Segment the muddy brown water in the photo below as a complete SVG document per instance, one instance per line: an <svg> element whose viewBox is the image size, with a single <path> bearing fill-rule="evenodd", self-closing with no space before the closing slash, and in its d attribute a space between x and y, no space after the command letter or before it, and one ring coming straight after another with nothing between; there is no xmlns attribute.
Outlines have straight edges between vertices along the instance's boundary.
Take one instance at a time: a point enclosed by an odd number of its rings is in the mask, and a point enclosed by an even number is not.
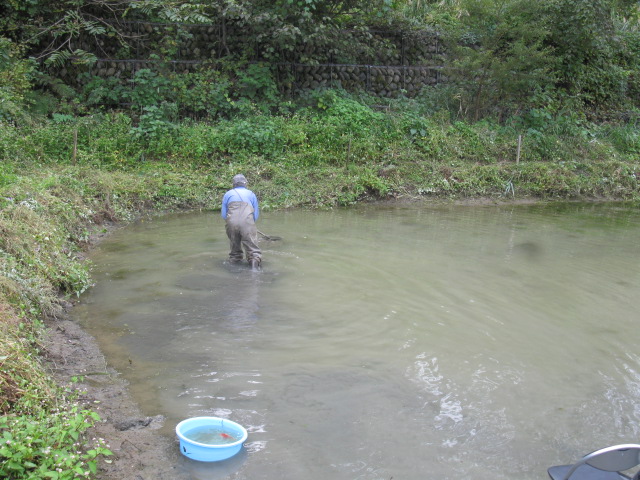
<svg viewBox="0 0 640 480"><path fill-rule="evenodd" d="M640 369L638 315L640 292L640 215L636 207L608 204L571 204L544 206L381 206L327 211L264 212L259 229L283 240L263 243L263 272L226 264L228 244L218 212L173 215L140 222L114 233L93 252L95 286L83 298L73 314L99 343L108 360L131 384L132 393L146 414L168 417L161 434L175 439L174 427L180 420L194 416L222 416L244 425L250 433L242 453L230 460L212 464L189 461L175 449L175 463L195 479L459 479L545 479L548 465L569 462L590 451L611 444L640 442Z"/></svg>

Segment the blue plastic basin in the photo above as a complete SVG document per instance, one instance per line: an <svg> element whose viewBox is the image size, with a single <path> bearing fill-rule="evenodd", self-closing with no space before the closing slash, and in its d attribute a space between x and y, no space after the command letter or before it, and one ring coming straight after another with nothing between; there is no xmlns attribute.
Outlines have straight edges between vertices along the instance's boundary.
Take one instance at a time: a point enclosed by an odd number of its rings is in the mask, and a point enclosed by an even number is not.
<svg viewBox="0 0 640 480"><path fill-rule="evenodd" d="M176 427L176 433L180 442L180 450L183 455L194 460L206 462L212 462L224 460L231 457L239 452L248 436L246 429L233 421L216 417L194 417L180 422ZM212 428L218 430L223 433L237 439L231 443L218 444L208 443L200 443L189 438L189 434L207 428Z"/></svg>

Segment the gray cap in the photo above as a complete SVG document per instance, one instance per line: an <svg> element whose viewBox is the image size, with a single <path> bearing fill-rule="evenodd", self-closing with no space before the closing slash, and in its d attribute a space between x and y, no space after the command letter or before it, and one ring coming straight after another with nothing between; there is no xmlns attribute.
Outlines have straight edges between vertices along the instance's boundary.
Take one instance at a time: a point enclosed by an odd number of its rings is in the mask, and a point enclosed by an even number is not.
<svg viewBox="0 0 640 480"><path fill-rule="evenodd" d="M233 176L233 187L244 186L246 186L247 182L247 180L245 176L241 174L240 174Z"/></svg>

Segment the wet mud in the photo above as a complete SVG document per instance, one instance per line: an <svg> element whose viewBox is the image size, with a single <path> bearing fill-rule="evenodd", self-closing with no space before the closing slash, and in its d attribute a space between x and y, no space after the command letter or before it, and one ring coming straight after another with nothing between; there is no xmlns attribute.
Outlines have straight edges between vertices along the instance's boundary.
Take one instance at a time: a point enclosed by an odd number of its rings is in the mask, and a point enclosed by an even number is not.
<svg viewBox="0 0 640 480"><path fill-rule="evenodd" d="M158 433L164 422L164 416L144 416L128 391L128 384L114 369L109 367L94 338L73 321L67 318L48 321L50 333L47 340L45 356L54 377L62 385L69 385L78 392L81 406L97 412L102 419L87 434L88 438L104 438L114 455L100 461L98 478L106 480L178 480L191 478L179 466L175 460L178 442Z"/></svg>

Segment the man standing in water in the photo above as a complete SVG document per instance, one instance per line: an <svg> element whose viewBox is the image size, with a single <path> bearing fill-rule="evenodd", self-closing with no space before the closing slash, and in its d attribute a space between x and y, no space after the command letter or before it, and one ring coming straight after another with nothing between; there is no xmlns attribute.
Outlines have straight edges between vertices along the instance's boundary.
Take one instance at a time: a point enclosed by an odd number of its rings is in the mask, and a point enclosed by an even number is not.
<svg viewBox="0 0 640 480"><path fill-rule="evenodd" d="M232 263L242 262L243 250L253 271L260 269L261 259L261 251L257 244L258 234L255 223L259 216L259 207L256 195L250 190L246 188L247 181L244 175L240 174L233 177L233 188L225 193L222 201L221 216L226 222L226 232L230 242L230 250L229 258Z"/></svg>

